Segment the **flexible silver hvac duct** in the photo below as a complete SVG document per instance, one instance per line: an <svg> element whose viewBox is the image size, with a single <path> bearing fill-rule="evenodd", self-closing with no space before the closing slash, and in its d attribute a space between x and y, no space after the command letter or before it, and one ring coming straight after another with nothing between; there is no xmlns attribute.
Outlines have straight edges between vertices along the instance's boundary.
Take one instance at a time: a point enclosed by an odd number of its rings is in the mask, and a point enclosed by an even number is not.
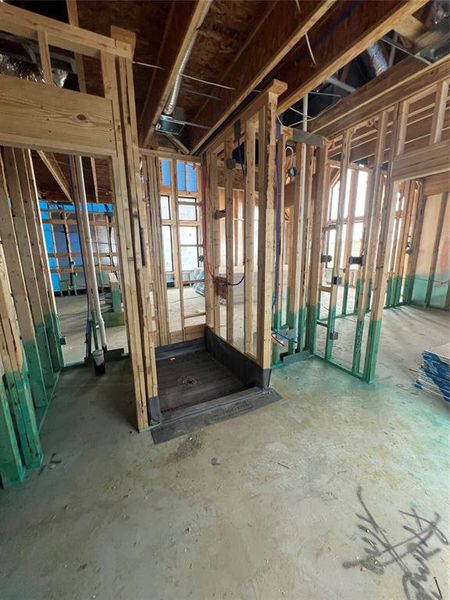
<svg viewBox="0 0 450 600"><path fill-rule="evenodd" d="M370 62L374 72L375 76L377 76L384 72L388 69L388 64L381 47L379 43L375 43L368 47L366 51L368 55Z"/></svg>
<svg viewBox="0 0 450 600"><path fill-rule="evenodd" d="M29 80L42 83L45 81L42 70L38 65L11 57L3 53L0 53L0 74L3 74L17 77L17 78ZM68 74L65 70L57 68L58 69L52 69L53 81L54 84L59 87L63 87L63 86Z"/></svg>
<svg viewBox="0 0 450 600"><path fill-rule="evenodd" d="M175 109L180 90L182 79L182 75L187 64L199 30L202 25L212 3L212 0L205 0L202 14L200 18L194 34L188 47L184 55L179 68L177 74L174 86L163 111L164 115L172 115Z"/></svg>

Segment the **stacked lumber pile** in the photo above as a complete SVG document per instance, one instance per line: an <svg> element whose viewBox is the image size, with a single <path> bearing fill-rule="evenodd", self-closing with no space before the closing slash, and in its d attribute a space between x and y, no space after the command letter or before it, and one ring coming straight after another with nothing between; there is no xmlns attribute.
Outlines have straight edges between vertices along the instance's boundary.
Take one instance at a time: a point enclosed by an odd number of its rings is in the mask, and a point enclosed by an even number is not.
<svg viewBox="0 0 450 600"><path fill-rule="evenodd" d="M450 403L450 342L436 348L424 351L422 355L423 359L423 363L420 369L419 376L415 384L417 388L422 389L440 397Z"/></svg>

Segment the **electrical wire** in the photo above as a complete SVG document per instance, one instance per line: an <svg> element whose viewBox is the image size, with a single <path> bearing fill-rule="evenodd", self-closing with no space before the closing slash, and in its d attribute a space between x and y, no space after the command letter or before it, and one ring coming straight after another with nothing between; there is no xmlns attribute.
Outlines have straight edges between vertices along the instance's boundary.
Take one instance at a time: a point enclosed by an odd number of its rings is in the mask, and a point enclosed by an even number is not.
<svg viewBox="0 0 450 600"><path fill-rule="evenodd" d="M281 338L284 339L288 341L295 341L296 338L291 338L285 335L279 331L274 328L272 328L272 332L277 335Z"/></svg>
<svg viewBox="0 0 450 600"><path fill-rule="evenodd" d="M206 209L203 215L203 257L204 263L211 278L214 278L214 275L209 263L208 255L207 234L207 228ZM206 208L207 197L208 199L207 192L208 170L206 165L202 167L202 191L204 202Z"/></svg>
<svg viewBox="0 0 450 600"><path fill-rule="evenodd" d="M244 178L245 178L246 174L246 170L244 166L241 149L240 141L240 137L239 135L237 140L238 148L238 156ZM238 286L244 281L245 277L245 271L244 273L239 281L235 283L226 281L226 285L234 287Z"/></svg>
<svg viewBox="0 0 450 600"><path fill-rule="evenodd" d="M275 263L275 286L272 304L272 312L278 300L279 270L280 250L280 239L281 217L281 198L280 181L281 181L278 157L278 145L276 146L275 155L276 185L276 224L275 233L276 241L275 246L276 250Z"/></svg>
<svg viewBox="0 0 450 600"><path fill-rule="evenodd" d="M211 268L208 257L207 244L207 228L206 211L203 220L203 257L205 265L209 274L212 279L214 279L214 274ZM202 167L203 171L202 182L202 187L203 197L206 204L207 198L207 191L208 171L206 166ZM238 286L243 282L245 277L245 272L242 278L238 282L234 283L226 281L226 285L233 286Z"/></svg>
<svg viewBox="0 0 450 600"><path fill-rule="evenodd" d="M314 65L317 65L317 63L312 50L309 38L307 32L305 32L305 38L309 53L310 53L311 58ZM298 10L299 14L301 14L301 11L300 4L299 0L295 0Z"/></svg>
<svg viewBox="0 0 450 600"><path fill-rule="evenodd" d="M238 156L240 165L242 170L243 176L245 179L246 175L246 168L245 168L241 150L240 137L239 135L237 139L238 149Z"/></svg>

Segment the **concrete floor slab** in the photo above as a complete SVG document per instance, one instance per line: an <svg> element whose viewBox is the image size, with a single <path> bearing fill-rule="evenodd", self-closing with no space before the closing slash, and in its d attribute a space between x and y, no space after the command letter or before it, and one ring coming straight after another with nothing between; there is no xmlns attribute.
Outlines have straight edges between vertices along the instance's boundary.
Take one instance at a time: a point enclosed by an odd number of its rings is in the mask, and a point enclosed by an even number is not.
<svg viewBox="0 0 450 600"><path fill-rule="evenodd" d="M274 371L273 386L282 396L282 400L255 411L155 446L149 433L137 434L133 427L134 413L129 361L109 363L106 377L95 377L89 368L64 371L58 392L43 429L45 468L30 475L22 486L0 492L0 587L2 600L205 600L216 599L239 600L394 600L439 598L437 585L444 599L449 597L450 456L448 406L391 376L370 387L316 358Z"/></svg>

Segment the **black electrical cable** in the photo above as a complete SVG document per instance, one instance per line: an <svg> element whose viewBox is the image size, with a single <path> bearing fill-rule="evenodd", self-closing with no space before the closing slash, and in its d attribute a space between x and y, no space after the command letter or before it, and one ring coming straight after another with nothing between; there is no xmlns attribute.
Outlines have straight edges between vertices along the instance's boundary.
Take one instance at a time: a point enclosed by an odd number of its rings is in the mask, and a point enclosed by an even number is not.
<svg viewBox="0 0 450 600"><path fill-rule="evenodd" d="M227 281L226 284L226 285L231 286L237 286L241 284L244 281L245 277L245 272L239 281L235 283L231 283Z"/></svg>

